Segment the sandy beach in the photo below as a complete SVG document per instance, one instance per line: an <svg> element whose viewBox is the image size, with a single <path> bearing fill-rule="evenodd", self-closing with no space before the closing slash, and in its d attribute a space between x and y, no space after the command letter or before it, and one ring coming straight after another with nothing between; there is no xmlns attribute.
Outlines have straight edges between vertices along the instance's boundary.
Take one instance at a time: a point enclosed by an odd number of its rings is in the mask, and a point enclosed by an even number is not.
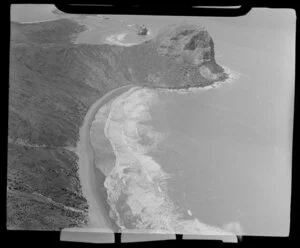
<svg viewBox="0 0 300 248"><path fill-rule="evenodd" d="M98 188L103 183L105 179L104 175L97 170L97 172L95 171L94 166L93 150L90 143L89 135L90 127L95 115L99 108L110 100L134 86L132 85L127 85L122 87L115 89L111 91L101 98L90 107L86 115L82 126L80 129L80 136L79 140L77 144L77 148L76 152L79 158L78 163L79 169L78 171L83 193L88 202L89 206L89 215L90 223L88 227L97 228L106 228L114 230L115 226L111 221L108 214L108 207L106 203L106 192Z"/></svg>
<svg viewBox="0 0 300 248"><path fill-rule="evenodd" d="M107 203L107 194L105 186L104 188L105 175L98 169L96 169L94 162L95 157L93 148L91 144L90 133L91 126L97 112L100 108L118 96L134 87L134 85L127 85L122 87L112 90L95 102L89 109L86 115L82 126L80 129L80 137L77 146L76 152L79 158L78 163L79 169L78 171L83 193L88 202L89 208L89 223L88 227L93 228L98 228L117 231L118 227L109 216L110 207Z"/></svg>

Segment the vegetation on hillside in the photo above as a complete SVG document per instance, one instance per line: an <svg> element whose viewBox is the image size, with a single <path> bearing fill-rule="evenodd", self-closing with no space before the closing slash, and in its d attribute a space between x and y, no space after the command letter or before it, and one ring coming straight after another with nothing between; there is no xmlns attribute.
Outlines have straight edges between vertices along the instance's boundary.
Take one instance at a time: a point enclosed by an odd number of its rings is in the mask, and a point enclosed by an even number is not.
<svg viewBox="0 0 300 248"><path fill-rule="evenodd" d="M75 149L80 126L89 107L99 98L114 88L129 84L145 85L154 87L185 88L192 86L205 86L214 82L202 76L198 65L191 63L189 59L175 57L168 54L160 54L157 41L149 41L139 45L128 47L105 45L73 44L74 38L86 28L69 19L63 19L54 21L32 24L23 24L11 22L10 71L9 96L9 120L7 214L7 226L11 229L40 229L55 230L65 227L70 227L86 223L87 209L87 203L81 194L81 190L77 172L77 155L70 150ZM214 56L213 43L209 43L210 56L205 55L205 66L213 73L218 73L218 80L226 78L222 68L215 63ZM192 35L190 31L179 35ZM197 47L197 43L194 39L193 48ZM210 41L206 35L205 39ZM197 38L202 39L202 35Z"/></svg>

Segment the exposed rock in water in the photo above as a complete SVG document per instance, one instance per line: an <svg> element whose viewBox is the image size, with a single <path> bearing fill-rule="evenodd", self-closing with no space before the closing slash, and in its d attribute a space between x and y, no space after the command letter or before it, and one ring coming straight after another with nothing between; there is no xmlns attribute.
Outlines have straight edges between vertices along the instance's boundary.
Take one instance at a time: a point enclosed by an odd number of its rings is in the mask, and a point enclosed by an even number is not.
<svg viewBox="0 0 300 248"><path fill-rule="evenodd" d="M148 30L145 25L140 25L142 26L138 26L137 34L140 35L147 35L148 34Z"/></svg>
<svg viewBox="0 0 300 248"><path fill-rule="evenodd" d="M205 29L197 26L185 25L173 26L161 31L155 40L151 40L138 45L127 47L108 45L73 44L77 34L85 30L85 27L69 19L30 24L11 23L9 103L9 137L13 142L8 144L8 229L36 229L59 230L60 228L78 226L78 220L85 224L87 203L82 195L77 170L77 155L64 147L76 147L79 130L87 110L94 102L113 89L130 84L178 89L193 87L203 87L218 81L226 79L227 75L215 60L213 40ZM27 142L14 142L20 139ZM40 195L32 194L37 191ZM51 202L44 199L53 199Z"/></svg>
<svg viewBox="0 0 300 248"><path fill-rule="evenodd" d="M158 53L165 56L172 58L177 62L182 65L187 64L190 66L194 66L200 69L199 71L202 77L209 80L219 80L225 76L223 68L217 64L215 60L214 43L212 38L209 34L207 30L203 27L199 25L192 25L183 24L179 25L172 25L160 31L156 39Z"/></svg>
<svg viewBox="0 0 300 248"><path fill-rule="evenodd" d="M120 59L126 58L126 62L131 68L131 75L139 82L143 82L144 85L158 87L178 88L201 87L207 86L217 81L221 81L227 79L228 77L223 68L217 64L215 60L214 45L213 40L207 31L202 26L188 25L172 25L160 31L155 39L126 49Z"/></svg>

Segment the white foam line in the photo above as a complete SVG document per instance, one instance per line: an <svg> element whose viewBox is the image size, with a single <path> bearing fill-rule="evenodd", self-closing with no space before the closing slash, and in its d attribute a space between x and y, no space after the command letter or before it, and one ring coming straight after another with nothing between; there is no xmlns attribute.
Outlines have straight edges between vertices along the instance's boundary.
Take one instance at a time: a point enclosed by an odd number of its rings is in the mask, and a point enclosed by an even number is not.
<svg viewBox="0 0 300 248"><path fill-rule="evenodd" d="M120 228L122 228L122 232L142 232L147 233L152 232L157 233L170 233L174 234L176 232L184 232L184 234L220 235L235 235L229 230L223 229L207 225L200 222L197 218L193 221L184 220L178 219L179 223L172 226L168 221L164 224L168 226L168 231L164 230L154 230L144 229L146 230L138 229L127 229L119 224ZM114 141L112 141L107 133L108 126L111 121L111 116L114 111L113 107L116 108L124 106L124 102L121 101L126 101L128 97L133 97L133 101L140 102L140 97L139 92L133 93L136 88L128 91L123 94L116 99L112 104L113 105L109 114L109 118L107 118L105 130L105 134L107 138L110 142L114 150L116 157L116 164L114 168L118 168L118 159L122 160L122 155L119 159L120 154L116 151ZM156 172L157 169L156 164L151 157L146 156L142 154L136 153L132 153L129 151L130 154L134 156L137 160L145 162L145 158L148 163L155 165L154 168ZM116 212L116 208L113 201L111 202L111 208ZM117 142L120 141L123 143L122 138L117 140ZM132 104L133 109L136 104L136 102ZM120 218L118 212L115 214ZM116 169L113 173L117 172ZM147 180L151 181L151 177L150 179ZM109 187L109 184L106 186ZM109 191L109 188L106 189ZM118 128L118 124L116 127Z"/></svg>
<svg viewBox="0 0 300 248"><path fill-rule="evenodd" d="M139 89L141 89L141 87L132 87L131 89L125 92L119 96L112 102L111 107L111 111L109 113L105 126L104 133L107 139L109 140L107 131L108 129L109 124L111 119L112 113L114 111L112 111L115 107L116 103L117 103L121 100L119 99L123 99L130 95L133 91L135 91Z"/></svg>
<svg viewBox="0 0 300 248"><path fill-rule="evenodd" d="M210 85L204 87L194 86L190 87L186 89L182 88L183 89L175 89L161 88L157 88L162 92L172 92L180 94L186 94L196 92L209 90L213 89L217 89L226 85L232 84L234 82L239 78L241 74L235 71L234 71L228 67L222 65L223 69L224 67L225 74L226 72L229 76L229 78L224 81L217 81Z"/></svg>
<svg viewBox="0 0 300 248"><path fill-rule="evenodd" d="M59 20L61 18L54 18L56 19L51 19L39 21L24 22L20 22L18 23L25 24L30 24L41 23L53 21Z"/></svg>
<svg viewBox="0 0 300 248"><path fill-rule="evenodd" d="M115 34L108 36L105 40L110 44L118 45L123 46L131 46L139 44L137 43L124 43L122 42L128 34L129 33L123 33L119 34Z"/></svg>
<svg viewBox="0 0 300 248"><path fill-rule="evenodd" d="M83 195L88 203L89 209L89 213L90 227L107 227L108 224L105 219L102 215L105 210L100 208L103 207L98 205L95 195L96 191L92 183L92 178L94 175L93 165L94 163L93 158L93 154L92 150L90 146L90 141L89 137L91 124L98 108L110 97L115 93L122 89L128 88L132 88L134 85L128 85L113 90L108 93L93 104L89 109L84 119L83 124L80 129L79 134L80 136L76 148L76 153L79 159L78 162L78 173L81 185Z"/></svg>

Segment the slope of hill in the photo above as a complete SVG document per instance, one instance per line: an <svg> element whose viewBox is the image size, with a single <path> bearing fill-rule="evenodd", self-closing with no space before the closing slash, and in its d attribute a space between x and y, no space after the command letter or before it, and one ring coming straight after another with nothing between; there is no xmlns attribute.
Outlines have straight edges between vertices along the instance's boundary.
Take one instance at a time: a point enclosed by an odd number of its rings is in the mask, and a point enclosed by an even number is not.
<svg viewBox="0 0 300 248"><path fill-rule="evenodd" d="M10 75L9 94L8 178L7 225L9 229L39 229L56 230L61 228L84 225L87 220L87 203L82 195L77 173L77 158L73 150L76 145L79 129L89 106L106 93L115 88L131 83L153 87L183 88L194 86L205 86L227 78L222 68L215 63L213 41L207 32L194 27L175 28L171 33L161 34L158 39L130 47L102 45L76 44L72 43L77 34L86 28L69 19L63 19L54 21L32 24L11 23Z"/></svg>

